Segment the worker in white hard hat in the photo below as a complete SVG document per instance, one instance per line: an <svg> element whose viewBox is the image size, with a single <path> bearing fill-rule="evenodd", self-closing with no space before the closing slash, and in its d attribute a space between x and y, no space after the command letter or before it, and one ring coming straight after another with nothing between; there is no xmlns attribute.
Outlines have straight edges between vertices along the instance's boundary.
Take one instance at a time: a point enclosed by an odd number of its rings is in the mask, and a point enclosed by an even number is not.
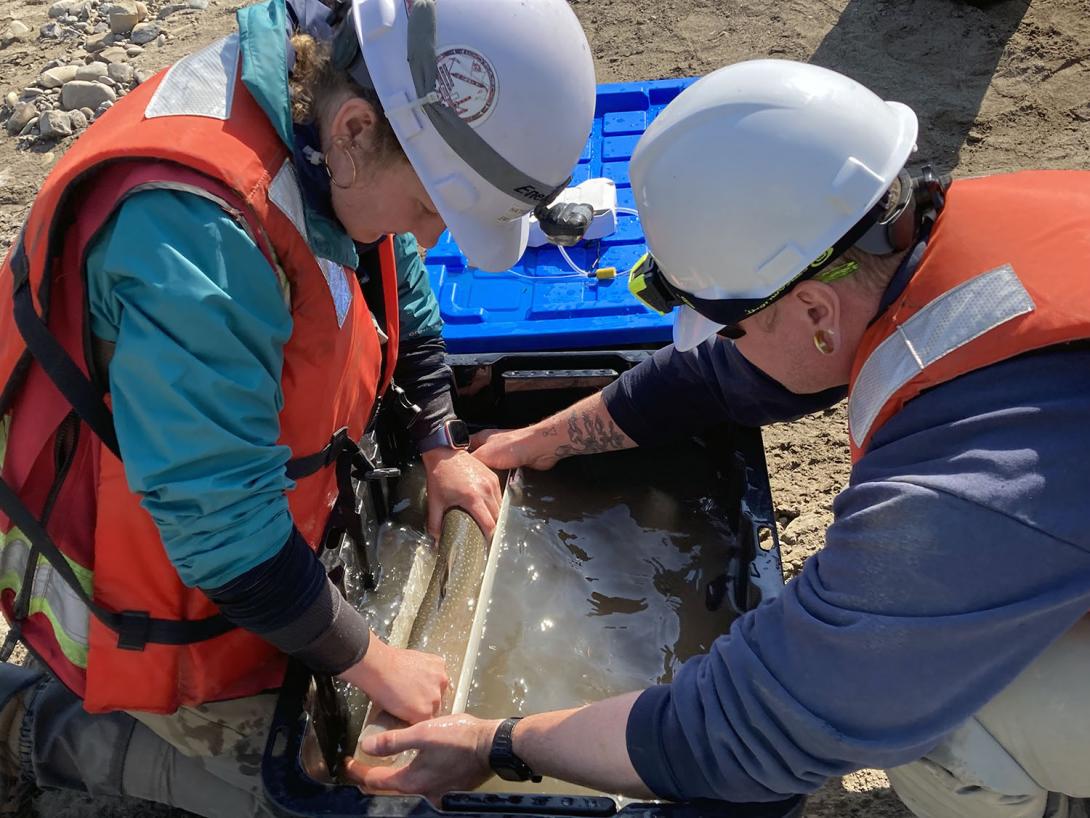
<svg viewBox="0 0 1090 818"><path fill-rule="evenodd" d="M854 470L835 503L825 546L778 595L738 619L708 654L688 661L669 684L569 710L500 722L453 716L364 740L367 754L421 750L408 767L356 771L365 786L431 794L474 786L494 772L511 780L546 774L609 792L683 800L769 801L816 790L826 779L863 768L885 768L898 795L918 817L1024 818L1085 816L1090 787L1090 513L1085 494L1090 472L1090 172L1021 172L952 182L902 172L918 136L913 112L832 71L788 61L754 61L723 68L687 88L650 126L632 157L631 180L650 252L632 272L631 289L653 309L677 309L674 342L601 392L532 427L480 435L474 453L492 468L548 468L560 458L659 443L726 421L749 425L787 421L847 399Z"/></svg>
<svg viewBox="0 0 1090 818"><path fill-rule="evenodd" d="M316 0L265 0L238 11L239 31L188 57L131 92L83 134L46 180L0 272L0 602L11 629L2 658L22 639L37 659L28 666L0 663L0 809L24 815L34 786L133 796L225 818L270 814L260 781L260 761L288 658L355 687L391 714L413 723L436 714L448 681L442 658L385 645L329 579L317 552L348 541L350 579L365 587L375 580L373 529L382 510L364 520L353 485L390 476L360 444L383 404L406 424L427 471L429 531L437 535L445 509L464 507L490 535L500 503L496 475L468 453L468 433L453 412L438 309L418 252L449 229L472 263L485 270L505 270L523 254L531 212L560 235L574 226L549 204L569 179L590 131L596 95L591 52L578 20L564 0L346 0L331 8Z"/></svg>

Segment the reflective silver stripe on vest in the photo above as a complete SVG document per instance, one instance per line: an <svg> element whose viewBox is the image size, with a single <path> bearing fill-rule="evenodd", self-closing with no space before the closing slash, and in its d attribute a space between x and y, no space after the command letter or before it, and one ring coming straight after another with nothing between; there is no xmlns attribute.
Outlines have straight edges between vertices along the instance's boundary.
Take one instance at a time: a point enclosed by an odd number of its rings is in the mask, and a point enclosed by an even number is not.
<svg viewBox="0 0 1090 818"><path fill-rule="evenodd" d="M1033 311L1035 304L1009 264L978 275L933 300L901 325L875 349L863 365L850 394L848 408L850 430L853 441L857 447L867 438L878 415L894 394L927 367L978 337L1010 320Z"/></svg>
<svg viewBox="0 0 1090 818"><path fill-rule="evenodd" d="M184 58L172 66L155 92L145 111L145 117L150 118L179 115L201 116L224 120L230 118L239 60L239 38L237 33L220 40Z"/></svg>
<svg viewBox="0 0 1090 818"><path fill-rule="evenodd" d="M86 666L90 612L80 598L45 560L39 557L31 594L31 611L43 613L50 621L62 650L70 661L80 666ZM26 541L16 536L6 536L0 556L0 584L7 590L18 591L18 587L9 587L8 579L15 579L18 585L24 576L30 555L30 547ZM86 577L83 584L90 585Z"/></svg>
<svg viewBox="0 0 1090 818"><path fill-rule="evenodd" d="M289 219L303 238L307 239L304 204L301 189L292 164L290 160L286 160L274 178L269 188L269 196L271 200Z"/></svg>
<svg viewBox="0 0 1090 818"><path fill-rule="evenodd" d="M352 301L352 291L348 282L346 268L342 265L329 259L319 258L318 261L332 298L339 328L343 327Z"/></svg>

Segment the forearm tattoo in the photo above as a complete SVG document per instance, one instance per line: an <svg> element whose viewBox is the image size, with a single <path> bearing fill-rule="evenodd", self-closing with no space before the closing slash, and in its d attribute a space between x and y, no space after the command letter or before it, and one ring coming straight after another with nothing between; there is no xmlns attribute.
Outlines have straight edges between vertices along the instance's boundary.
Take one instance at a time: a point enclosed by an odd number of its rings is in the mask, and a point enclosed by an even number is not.
<svg viewBox="0 0 1090 818"><path fill-rule="evenodd" d="M601 453L625 448L625 436L605 413L591 409L581 412L572 411L567 420L568 435L571 443L557 447L555 455L562 458L574 455ZM558 430L559 422L553 429L554 435Z"/></svg>

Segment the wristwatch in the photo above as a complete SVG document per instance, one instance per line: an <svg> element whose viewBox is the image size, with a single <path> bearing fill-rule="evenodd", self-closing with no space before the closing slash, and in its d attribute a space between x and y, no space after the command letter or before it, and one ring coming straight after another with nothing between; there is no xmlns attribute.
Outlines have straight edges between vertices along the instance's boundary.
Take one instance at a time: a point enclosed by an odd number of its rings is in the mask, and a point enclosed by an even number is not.
<svg viewBox="0 0 1090 818"><path fill-rule="evenodd" d="M470 442L470 437L468 429L465 423L459 419L451 419L443 422L438 429L417 442L417 450L422 453L437 448L444 447L458 449L468 449Z"/></svg>
<svg viewBox="0 0 1090 818"><path fill-rule="evenodd" d="M535 783L540 783L542 779L541 775L536 775L530 767L513 752L512 732L520 717L514 717L504 720L496 730L489 756L490 767L497 776L506 781L517 782L531 781Z"/></svg>

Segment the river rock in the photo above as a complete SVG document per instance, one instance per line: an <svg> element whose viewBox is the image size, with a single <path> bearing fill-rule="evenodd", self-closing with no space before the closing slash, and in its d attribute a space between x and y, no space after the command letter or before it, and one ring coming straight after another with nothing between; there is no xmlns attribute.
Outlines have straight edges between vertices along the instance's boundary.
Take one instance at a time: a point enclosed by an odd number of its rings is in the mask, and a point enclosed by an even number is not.
<svg viewBox="0 0 1090 818"><path fill-rule="evenodd" d="M64 27L59 22L52 22L41 26L39 34L42 39L61 39L68 36Z"/></svg>
<svg viewBox="0 0 1090 818"><path fill-rule="evenodd" d="M131 45L125 48L126 54L129 58L133 58L138 56L144 52L144 49L140 46L135 45Z"/></svg>
<svg viewBox="0 0 1090 818"><path fill-rule="evenodd" d="M114 102L107 100L102 103L94 112L94 118L96 119L100 117L113 106Z"/></svg>
<svg viewBox="0 0 1090 818"><path fill-rule="evenodd" d="M88 122L94 118L94 111L88 107L77 109L84 117ZM76 113L74 111L69 113Z"/></svg>
<svg viewBox="0 0 1090 818"><path fill-rule="evenodd" d="M71 135L73 131L70 117L67 112L50 110L42 114L39 123L39 131L42 139L59 139Z"/></svg>
<svg viewBox="0 0 1090 818"><path fill-rule="evenodd" d="M19 95L14 91L9 91L5 96L5 104L10 108L14 109L19 100Z"/></svg>
<svg viewBox="0 0 1090 818"><path fill-rule="evenodd" d="M78 68L73 79L91 81L97 81L107 76L108 71L108 67L107 63L100 61L95 61Z"/></svg>
<svg viewBox="0 0 1090 818"><path fill-rule="evenodd" d="M17 42L21 42L30 38L32 29L20 20L12 20L6 27L2 40L5 45Z"/></svg>
<svg viewBox="0 0 1090 818"><path fill-rule="evenodd" d="M129 65L125 63L110 64L107 68L109 78L122 85L127 85L132 82L134 75L134 69Z"/></svg>
<svg viewBox="0 0 1090 818"><path fill-rule="evenodd" d="M13 112L6 125L9 134L20 134L23 129L33 118L37 117L38 113L36 106L29 102L17 102L13 107Z"/></svg>
<svg viewBox="0 0 1090 818"><path fill-rule="evenodd" d="M71 126L73 132L77 132L86 128L89 123L89 118L83 111L88 109L80 109L68 112Z"/></svg>
<svg viewBox="0 0 1090 818"><path fill-rule="evenodd" d="M47 94L43 89L32 86L23 90L21 97L26 100L33 100Z"/></svg>
<svg viewBox="0 0 1090 818"><path fill-rule="evenodd" d="M79 70L79 66L71 65L67 65L48 69L39 76L38 82L43 88L50 89L61 87L66 83L75 79L76 75Z"/></svg>
<svg viewBox="0 0 1090 818"><path fill-rule="evenodd" d="M71 13L71 10L79 4L79 0L56 0L56 2L52 3L48 10L48 14L49 18L54 19L62 18Z"/></svg>
<svg viewBox="0 0 1090 818"><path fill-rule="evenodd" d="M104 61L108 64L122 63L126 61L127 57L126 49L120 46L110 46L102 51L98 56L100 60Z"/></svg>
<svg viewBox="0 0 1090 818"><path fill-rule="evenodd" d="M88 52L92 54L99 52L108 47L112 41L112 34L108 31L95 34L86 39L84 45L84 49Z"/></svg>
<svg viewBox="0 0 1090 818"><path fill-rule="evenodd" d="M104 102L112 102L116 100L116 92L111 88L98 82L78 80L74 80L65 84L62 90L61 105L64 110L68 111L85 107L98 108Z"/></svg>
<svg viewBox="0 0 1090 818"><path fill-rule="evenodd" d="M116 0L110 9L109 14L110 27L111 31L117 34L128 34L139 23L144 19L140 12L135 0Z"/></svg>
<svg viewBox="0 0 1090 818"><path fill-rule="evenodd" d="M141 23L132 29L131 39L134 44L141 45L149 43L158 38L161 32L159 25L155 23Z"/></svg>
<svg viewBox="0 0 1090 818"><path fill-rule="evenodd" d="M137 84L141 84L146 82L153 76L152 72L144 70L135 70L135 80Z"/></svg>

